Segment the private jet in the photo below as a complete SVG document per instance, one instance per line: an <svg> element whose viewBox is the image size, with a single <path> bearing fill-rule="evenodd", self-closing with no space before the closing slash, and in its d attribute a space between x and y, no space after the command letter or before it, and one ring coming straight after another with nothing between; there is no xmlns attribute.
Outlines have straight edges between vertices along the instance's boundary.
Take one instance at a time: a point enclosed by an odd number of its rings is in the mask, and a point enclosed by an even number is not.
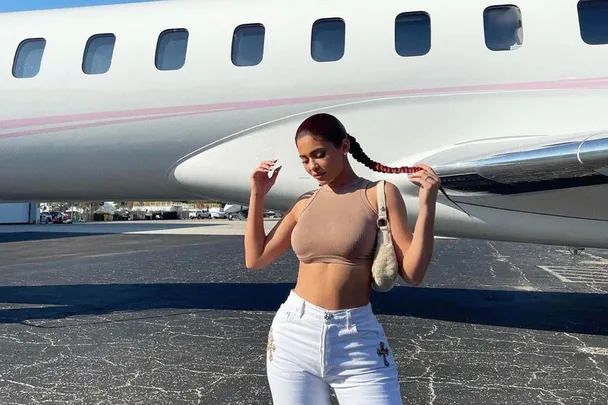
<svg viewBox="0 0 608 405"><path fill-rule="evenodd" d="M435 168L447 193L468 215L440 194L436 222L436 235L581 247L608 248L608 60L608 2L603 0L520 0L506 4L486 0L446 1L435 0L333 1L309 0L177 0L0 14L0 201L199 199L210 198L239 205L248 204L251 171L264 159L278 159L283 168L278 181L265 200L266 209L286 211L300 195L319 186L302 168L293 139L300 121L317 112L336 114L373 160L395 167L423 162ZM385 179L400 187L412 224L418 212L418 189L405 175L376 173L353 161L358 174L372 180Z"/></svg>

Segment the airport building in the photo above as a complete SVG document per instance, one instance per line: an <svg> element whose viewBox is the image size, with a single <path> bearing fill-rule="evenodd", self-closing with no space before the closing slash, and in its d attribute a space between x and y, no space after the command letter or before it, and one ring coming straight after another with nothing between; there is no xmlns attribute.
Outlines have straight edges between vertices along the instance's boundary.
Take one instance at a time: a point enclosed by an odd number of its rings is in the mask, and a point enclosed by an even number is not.
<svg viewBox="0 0 608 405"><path fill-rule="evenodd" d="M38 203L2 203L0 206L0 224L34 224L39 222L40 216L40 207Z"/></svg>

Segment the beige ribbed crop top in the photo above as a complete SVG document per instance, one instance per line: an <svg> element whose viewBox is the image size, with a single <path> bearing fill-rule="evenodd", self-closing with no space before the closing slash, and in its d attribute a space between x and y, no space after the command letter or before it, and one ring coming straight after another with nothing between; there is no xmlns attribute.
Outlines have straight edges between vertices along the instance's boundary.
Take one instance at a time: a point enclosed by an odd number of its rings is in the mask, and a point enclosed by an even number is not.
<svg viewBox="0 0 608 405"><path fill-rule="evenodd" d="M309 199L298 219L295 227L292 232L291 241L292 247L297 257L304 263L339 263L352 266L359 265L372 265L377 232L377 210L370 203L366 195L366 188L372 183L368 180L359 178L353 182L339 188L330 189L326 184L316 191Z"/></svg>

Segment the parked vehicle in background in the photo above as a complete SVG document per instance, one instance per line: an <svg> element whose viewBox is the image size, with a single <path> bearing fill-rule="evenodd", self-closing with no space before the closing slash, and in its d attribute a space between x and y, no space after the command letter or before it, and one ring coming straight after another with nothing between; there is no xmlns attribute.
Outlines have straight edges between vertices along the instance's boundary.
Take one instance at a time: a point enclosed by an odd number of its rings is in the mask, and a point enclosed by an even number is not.
<svg viewBox="0 0 608 405"><path fill-rule="evenodd" d="M48 224L52 222L52 217L50 213L48 212L41 212L40 215L40 223L43 223Z"/></svg>
<svg viewBox="0 0 608 405"><path fill-rule="evenodd" d="M282 216L280 212L279 212L268 210L269 211L265 211L263 215L265 219L266 218L281 218Z"/></svg>
<svg viewBox="0 0 608 405"><path fill-rule="evenodd" d="M61 215L63 215L63 223L68 223L70 224L74 222L73 214L71 211L67 211Z"/></svg>
<svg viewBox="0 0 608 405"><path fill-rule="evenodd" d="M189 213L189 218L192 219L210 219L211 217L211 215L209 211L205 210L196 210L198 211L193 211Z"/></svg>
<svg viewBox="0 0 608 405"><path fill-rule="evenodd" d="M70 216L69 220L64 221L65 217L66 216L62 213L57 211L50 211L46 212L42 212L40 215L40 222L43 223L47 224L54 223L71 223L72 221Z"/></svg>

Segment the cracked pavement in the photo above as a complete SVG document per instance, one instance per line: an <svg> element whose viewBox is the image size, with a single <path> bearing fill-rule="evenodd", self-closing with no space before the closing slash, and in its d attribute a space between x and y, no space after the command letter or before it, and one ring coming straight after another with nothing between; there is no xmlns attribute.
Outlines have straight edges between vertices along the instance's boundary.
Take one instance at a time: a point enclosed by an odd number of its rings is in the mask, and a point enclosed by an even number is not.
<svg viewBox="0 0 608 405"><path fill-rule="evenodd" d="M32 233L21 239L15 234L0 234L0 404L270 404L265 365L266 336L274 313L295 282L297 261L291 250L266 270L248 271L243 267L243 236L158 234L45 235L39 239ZM608 273L608 251L588 250L574 257L565 248L470 240L437 239L433 262L422 287L399 286L387 294L372 293L373 307L388 336L399 370L404 404L607 404L608 398L608 284L597 274ZM584 273L584 282L566 282L538 266L570 266Z"/></svg>

